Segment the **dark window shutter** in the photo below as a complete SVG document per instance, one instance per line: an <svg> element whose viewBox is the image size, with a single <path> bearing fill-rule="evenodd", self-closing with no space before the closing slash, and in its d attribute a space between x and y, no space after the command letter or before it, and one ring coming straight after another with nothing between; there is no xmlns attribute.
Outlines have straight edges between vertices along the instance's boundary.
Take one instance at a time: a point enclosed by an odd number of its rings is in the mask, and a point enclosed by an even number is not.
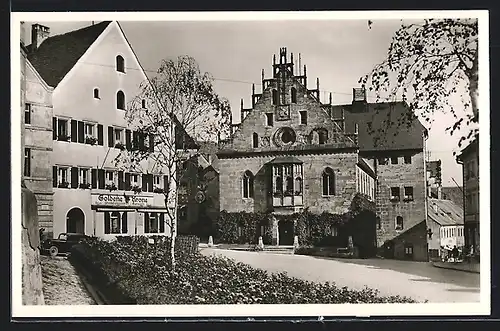
<svg viewBox="0 0 500 331"><path fill-rule="evenodd" d="M126 137L126 149L128 150L132 150L131 143L131 131L127 129L126 132L125 139Z"/></svg>
<svg viewBox="0 0 500 331"><path fill-rule="evenodd" d="M104 189L105 187L105 174L104 169L98 169L98 188L100 189Z"/></svg>
<svg viewBox="0 0 500 331"><path fill-rule="evenodd" d="M57 187L58 182L57 173L58 175L57 170L58 172L57 166L53 166L53 187Z"/></svg>
<svg viewBox="0 0 500 331"><path fill-rule="evenodd" d="M119 171L118 174L118 188L119 190L123 190L124 188L124 173L123 171Z"/></svg>
<svg viewBox="0 0 500 331"><path fill-rule="evenodd" d="M108 147L114 147L114 128L110 126L108 126Z"/></svg>
<svg viewBox="0 0 500 331"><path fill-rule="evenodd" d="M53 140L57 140L57 118L55 117L53 117Z"/></svg>
<svg viewBox="0 0 500 331"><path fill-rule="evenodd" d="M159 213L159 223L160 233L164 233L165 231L165 220L164 213Z"/></svg>
<svg viewBox="0 0 500 331"><path fill-rule="evenodd" d="M138 148L138 133L137 131L133 131L132 134L132 150L137 150Z"/></svg>
<svg viewBox="0 0 500 331"><path fill-rule="evenodd" d="M149 233L150 231L150 226L149 213L145 212L144 215L144 227L145 227L144 231L145 233Z"/></svg>
<svg viewBox="0 0 500 331"><path fill-rule="evenodd" d="M105 212L104 215L104 233L106 234L110 234L110 212Z"/></svg>
<svg viewBox="0 0 500 331"><path fill-rule="evenodd" d="M149 137L149 150L150 152L154 152L154 146L155 138L154 140L155 136L152 134L150 134Z"/></svg>
<svg viewBox="0 0 500 331"><path fill-rule="evenodd" d="M140 133L139 131L138 135L139 145L139 150L142 151L146 151L145 146L145 142L146 134L144 133Z"/></svg>
<svg viewBox="0 0 500 331"><path fill-rule="evenodd" d="M72 167L71 170L71 188L77 188L78 186L78 168L76 167Z"/></svg>
<svg viewBox="0 0 500 331"><path fill-rule="evenodd" d="M92 184L92 188L95 189L97 188L97 169L92 169L92 179L91 177Z"/></svg>
<svg viewBox="0 0 500 331"><path fill-rule="evenodd" d="M73 142L77 142L77 133L78 135L77 121L75 120L71 120L71 141Z"/></svg>
<svg viewBox="0 0 500 331"><path fill-rule="evenodd" d="M121 233L123 234L127 234L128 233L128 229L127 212L123 212L121 221L122 229Z"/></svg>
<svg viewBox="0 0 500 331"><path fill-rule="evenodd" d="M147 174L142 174L142 191L144 192L148 191L148 179L149 175Z"/></svg>
<svg viewBox="0 0 500 331"><path fill-rule="evenodd" d="M97 131L98 145L102 146L104 145L103 136L103 125L99 124L97 126Z"/></svg>
<svg viewBox="0 0 500 331"><path fill-rule="evenodd" d="M149 189L148 187L148 192L153 192L154 190L154 178L153 174L150 174L148 177L148 183Z"/></svg>
<svg viewBox="0 0 500 331"><path fill-rule="evenodd" d="M78 142L81 143L85 143L85 135L84 126L84 122L80 121L78 121Z"/></svg>
<svg viewBox="0 0 500 331"><path fill-rule="evenodd" d="M130 173L125 173L125 190L130 190L131 188L131 186Z"/></svg>

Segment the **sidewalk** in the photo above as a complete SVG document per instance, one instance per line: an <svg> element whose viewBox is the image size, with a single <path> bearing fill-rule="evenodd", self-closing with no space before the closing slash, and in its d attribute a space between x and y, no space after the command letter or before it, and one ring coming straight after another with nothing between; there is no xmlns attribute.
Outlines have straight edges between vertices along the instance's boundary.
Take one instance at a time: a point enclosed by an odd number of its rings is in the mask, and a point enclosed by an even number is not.
<svg viewBox="0 0 500 331"><path fill-rule="evenodd" d="M449 269L450 269L467 272L476 273L480 273L480 263L473 263L461 262L457 263L447 262L442 262L438 261L436 262L430 262L432 263L434 267Z"/></svg>

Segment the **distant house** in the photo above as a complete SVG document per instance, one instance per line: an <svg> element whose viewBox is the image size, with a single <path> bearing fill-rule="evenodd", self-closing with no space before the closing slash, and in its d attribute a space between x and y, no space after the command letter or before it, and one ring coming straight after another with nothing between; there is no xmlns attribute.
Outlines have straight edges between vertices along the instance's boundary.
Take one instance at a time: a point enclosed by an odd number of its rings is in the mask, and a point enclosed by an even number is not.
<svg viewBox="0 0 500 331"><path fill-rule="evenodd" d="M464 196L463 193L463 189L462 187L458 187L454 186L456 187L442 187L441 192L442 190L442 199L446 200L450 200L454 202L457 205L463 207L463 200Z"/></svg>
<svg viewBox="0 0 500 331"><path fill-rule="evenodd" d="M461 247L465 245L464 233L463 210L459 205L450 200L428 198L428 228L429 257L439 257L439 253L440 249L446 247L453 248L454 246Z"/></svg>

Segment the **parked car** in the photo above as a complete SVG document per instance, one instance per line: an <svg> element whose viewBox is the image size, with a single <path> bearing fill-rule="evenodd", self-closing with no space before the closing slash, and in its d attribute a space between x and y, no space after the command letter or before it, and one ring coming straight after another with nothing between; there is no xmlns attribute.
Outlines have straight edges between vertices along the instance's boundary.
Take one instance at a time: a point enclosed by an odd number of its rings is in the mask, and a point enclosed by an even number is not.
<svg viewBox="0 0 500 331"><path fill-rule="evenodd" d="M52 256L56 256L59 254L68 254L71 250L72 246L79 243L82 239L90 238L87 235L78 233L60 233L57 239L49 239L45 240L42 244L42 250L46 251Z"/></svg>

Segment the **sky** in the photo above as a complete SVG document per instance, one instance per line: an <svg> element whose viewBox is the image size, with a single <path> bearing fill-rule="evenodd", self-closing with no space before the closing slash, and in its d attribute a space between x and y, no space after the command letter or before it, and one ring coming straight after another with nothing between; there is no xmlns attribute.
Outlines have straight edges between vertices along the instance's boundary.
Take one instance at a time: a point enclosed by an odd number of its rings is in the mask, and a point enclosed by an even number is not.
<svg viewBox="0 0 500 331"><path fill-rule="evenodd" d="M240 99L244 99L244 108L250 108L252 83L256 84L256 93L260 93L261 72L264 68L267 79L271 75L273 54L277 54L279 60L279 47L287 47L288 54L293 53L296 61L300 52L302 66L307 64L308 86L315 86L317 76L320 80L321 100L327 102L331 91L334 104L346 104L352 102L352 88L359 87L358 79L384 60L394 32L401 26L401 20L374 20L370 30L366 20L276 21L204 21L138 22L126 21L120 22L126 36L148 75L152 75L158 69L161 59L174 59L182 54L194 57L199 64L202 71L211 73L215 79L214 83L216 91L230 101L233 114L233 122L240 123ZM429 128L428 151L428 160L442 160L443 186L451 186L462 185L462 167L456 163L453 151L459 151L458 144L459 135L450 136L444 129L453 121L451 117L438 112ZM39 23L49 27L52 36L90 25L92 21L78 22L25 22L26 30L25 40L28 45L31 39L30 32L32 23Z"/></svg>

